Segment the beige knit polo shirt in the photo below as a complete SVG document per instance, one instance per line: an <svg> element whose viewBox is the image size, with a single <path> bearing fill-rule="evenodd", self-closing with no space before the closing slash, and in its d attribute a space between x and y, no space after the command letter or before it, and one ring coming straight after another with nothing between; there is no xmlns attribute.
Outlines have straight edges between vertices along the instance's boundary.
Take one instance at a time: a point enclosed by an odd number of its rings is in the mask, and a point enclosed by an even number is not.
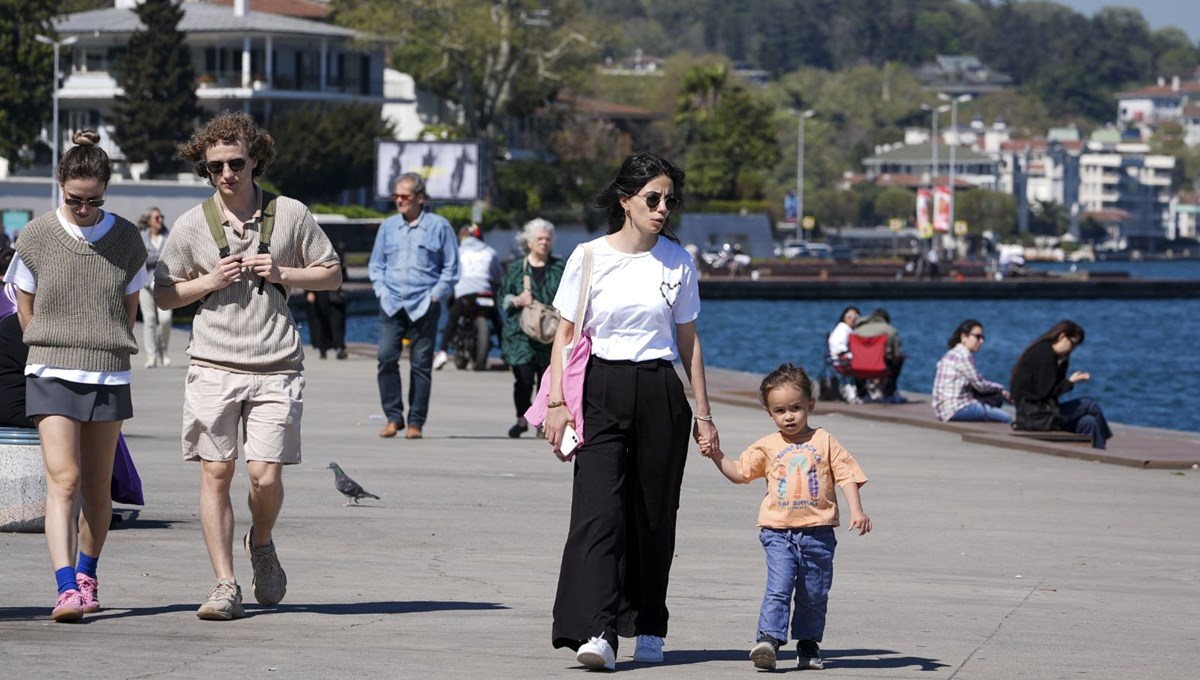
<svg viewBox="0 0 1200 680"><path fill-rule="evenodd" d="M20 257L37 278L37 290L34 300L33 316L24 334L24 340L30 347L28 363L97 372L130 371L130 356L138 351L124 304L125 290L144 266L147 254L136 226L118 215L109 233L92 243L72 237L61 225L54 210L31 221L22 231L16 246Z"/></svg>
<svg viewBox="0 0 1200 680"><path fill-rule="evenodd" d="M210 294L197 311L187 352L192 362L234 372L255 373L287 373L301 371L303 358L302 342L286 300L272 285L265 285L261 294L257 293L260 278L247 269L240 280ZM305 205L296 200L281 196L276 200L276 214L270 247L273 260L280 267L305 268L318 265L333 266L340 262L334 248ZM204 215L202 205L197 205L180 216L174 224L154 274L156 284L170 285L195 279L212 271L219 261L218 249ZM223 224L232 255L249 257L257 252L262 215L260 209L238 234L227 219Z"/></svg>

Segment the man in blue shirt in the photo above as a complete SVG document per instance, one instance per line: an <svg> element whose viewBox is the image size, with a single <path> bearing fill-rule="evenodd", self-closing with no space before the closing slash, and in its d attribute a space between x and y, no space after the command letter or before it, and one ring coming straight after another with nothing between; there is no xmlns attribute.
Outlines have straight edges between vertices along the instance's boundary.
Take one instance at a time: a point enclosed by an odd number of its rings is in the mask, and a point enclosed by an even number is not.
<svg viewBox="0 0 1200 680"><path fill-rule="evenodd" d="M406 427L399 364L403 338L411 337L409 407L405 438L420 439L426 419L431 388L432 363L442 302L450 298L459 276L459 263L456 234L448 221L440 216L422 211L426 198L424 178L415 173L405 173L396 180L393 197L398 213L383 222L379 228L369 262L369 275L381 308L377 376L382 406L388 422L379 434L386 438L393 437Z"/></svg>

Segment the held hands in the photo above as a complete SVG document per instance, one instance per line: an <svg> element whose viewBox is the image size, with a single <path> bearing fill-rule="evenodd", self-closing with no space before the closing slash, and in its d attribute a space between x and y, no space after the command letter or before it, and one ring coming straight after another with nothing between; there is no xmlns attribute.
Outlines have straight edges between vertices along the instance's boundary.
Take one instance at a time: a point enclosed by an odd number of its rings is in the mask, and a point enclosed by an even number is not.
<svg viewBox="0 0 1200 680"><path fill-rule="evenodd" d="M711 458L720 448L719 435L715 424L710 420L695 420L693 426L693 436L700 448L700 453L705 457Z"/></svg>
<svg viewBox="0 0 1200 680"><path fill-rule="evenodd" d="M872 524L871 519L864 513L851 511L851 521L848 528L851 531L858 529L858 535L864 535L872 530Z"/></svg>

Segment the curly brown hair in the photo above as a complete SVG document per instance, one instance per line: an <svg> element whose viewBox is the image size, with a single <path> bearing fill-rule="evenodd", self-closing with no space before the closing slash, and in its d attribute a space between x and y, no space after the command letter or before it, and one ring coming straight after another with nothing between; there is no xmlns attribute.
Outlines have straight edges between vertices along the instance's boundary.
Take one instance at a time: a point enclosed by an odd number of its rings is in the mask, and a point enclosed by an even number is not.
<svg viewBox="0 0 1200 680"><path fill-rule="evenodd" d="M764 378L760 386L759 395L761 404L767 407L767 397L770 392L779 387L789 384L799 390L806 399L813 399L812 381L803 368L793 365L790 361L782 364Z"/></svg>
<svg viewBox="0 0 1200 680"><path fill-rule="evenodd" d="M251 158L256 162L252 175L255 178L261 177L269 164L273 162L276 156L273 137L258 126L250 115L244 112L226 111L214 117L194 132L189 140L178 147L179 157L192 164L198 176L205 178L211 186L213 182L211 175L206 168L206 151L219 143L231 143L244 142Z"/></svg>

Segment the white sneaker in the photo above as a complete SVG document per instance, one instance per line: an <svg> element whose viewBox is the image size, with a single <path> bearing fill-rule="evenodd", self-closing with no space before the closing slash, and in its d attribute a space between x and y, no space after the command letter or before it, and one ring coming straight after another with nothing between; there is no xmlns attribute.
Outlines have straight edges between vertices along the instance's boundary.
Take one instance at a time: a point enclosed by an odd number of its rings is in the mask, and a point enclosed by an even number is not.
<svg viewBox="0 0 1200 680"><path fill-rule="evenodd" d="M663 647L664 641L662 637L651 635L637 635L636 648L633 657L633 661L640 663L663 663Z"/></svg>
<svg viewBox="0 0 1200 680"><path fill-rule="evenodd" d="M615 653L609 643L602 637L591 637L588 642L579 647L577 653L577 661L581 664L590 668L614 671L616 667Z"/></svg>
<svg viewBox="0 0 1200 680"><path fill-rule="evenodd" d="M146 368L155 368L158 364L157 358L153 355L149 355L146 360L145 365Z"/></svg>
<svg viewBox="0 0 1200 680"><path fill-rule="evenodd" d="M164 367L169 367L172 363L171 359L168 356L164 355L160 359L160 365Z"/></svg>
<svg viewBox="0 0 1200 680"><path fill-rule="evenodd" d="M448 354L444 351L438 351L434 356L432 364L432 368L435 370L439 370L448 362Z"/></svg>

